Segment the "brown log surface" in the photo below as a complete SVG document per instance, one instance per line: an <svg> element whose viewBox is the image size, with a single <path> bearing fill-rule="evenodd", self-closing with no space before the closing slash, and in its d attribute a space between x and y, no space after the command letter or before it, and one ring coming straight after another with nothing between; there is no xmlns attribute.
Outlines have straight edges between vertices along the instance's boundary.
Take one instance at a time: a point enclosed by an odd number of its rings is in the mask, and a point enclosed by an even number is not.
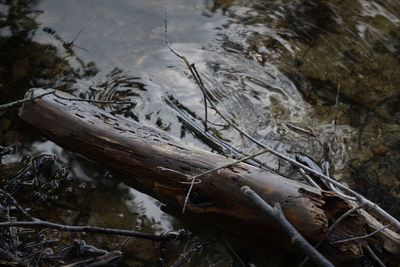
<svg viewBox="0 0 400 267"><path fill-rule="evenodd" d="M130 177L124 181L134 187L139 187L173 209L181 210L189 187L188 177L224 165L234 160L190 146L154 128L114 116L88 103L71 101L57 97L70 98L69 94L57 92L57 95L50 94L23 104L19 116L56 143L70 150L103 164L103 166L116 170ZM328 223L349 209L348 205L334 194L325 192L244 163L239 164L202 177L200 183L195 185L193 191L198 197L193 201L189 201L184 215L199 216L218 222L218 226L232 230L234 224L234 231L266 238L272 242L285 243L289 241L282 238L280 229L271 219L261 215L241 193L241 187L248 186L252 188L269 204L280 203L286 217L305 238L311 242L317 242L325 237ZM48 89L32 89L33 96L45 93Z"/></svg>

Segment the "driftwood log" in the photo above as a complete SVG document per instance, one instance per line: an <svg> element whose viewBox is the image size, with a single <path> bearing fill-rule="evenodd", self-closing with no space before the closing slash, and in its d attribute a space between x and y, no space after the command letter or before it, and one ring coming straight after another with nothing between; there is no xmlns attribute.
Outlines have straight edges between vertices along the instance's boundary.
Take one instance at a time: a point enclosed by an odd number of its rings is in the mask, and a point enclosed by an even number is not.
<svg viewBox="0 0 400 267"><path fill-rule="evenodd" d="M56 143L123 174L127 177L124 182L153 196L171 208L181 212L189 187L190 177L234 161L222 156L187 145L156 129L112 115L99 108L85 102L67 100L74 97L63 92L56 92L23 104L19 116ZM346 242L335 245L329 245L330 241L348 238L370 232L367 221L360 213L354 213L336 227L332 234L327 238L328 227L338 218L352 207L349 203L339 197L335 193L320 190L244 163L237 164L202 177L201 182L195 184L187 205L184 216L197 216L214 223L219 227L250 236L256 236L290 249L290 239L282 237L281 228L270 219L260 215L259 211L241 193L242 186L249 186L268 203L272 205L279 202L286 217L297 230L310 242L314 244L326 239L323 251L331 259L337 263L350 258L355 259L362 255L362 239L355 242ZM398 237L381 234L379 242L393 246L391 253L398 253ZM28 92L26 96L35 96L46 93L50 90L36 88Z"/></svg>

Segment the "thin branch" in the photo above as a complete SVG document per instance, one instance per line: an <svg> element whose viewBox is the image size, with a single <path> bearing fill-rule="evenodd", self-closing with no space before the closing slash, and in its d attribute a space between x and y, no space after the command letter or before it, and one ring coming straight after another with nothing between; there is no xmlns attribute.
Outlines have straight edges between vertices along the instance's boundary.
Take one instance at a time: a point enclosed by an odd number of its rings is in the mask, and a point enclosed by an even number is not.
<svg viewBox="0 0 400 267"><path fill-rule="evenodd" d="M318 249L321 245L328 237L335 228L347 217L351 214L360 209L364 207L361 205L357 205L343 214L329 227L327 232L326 237L321 240L315 245L315 249ZM303 259L299 266L300 267L304 266L308 261L309 259L309 257L307 257Z"/></svg>
<svg viewBox="0 0 400 267"><path fill-rule="evenodd" d="M190 186L186 195L183 206L182 211L182 213L184 213L189 199L190 195L195 183L195 178L192 178L192 180L190 184Z"/></svg>
<svg viewBox="0 0 400 267"><path fill-rule="evenodd" d="M15 106L16 106L20 105L26 102L33 101L38 98L40 98L47 95L53 94L56 91L54 90L48 92L35 96L32 95L23 99L15 101L1 105L0 106L0 110L1 110Z"/></svg>
<svg viewBox="0 0 400 267"><path fill-rule="evenodd" d="M2 189L0 189L0 193L2 194L9 199L22 214L27 218L33 221L37 220L31 216L18 202L12 195Z"/></svg>
<svg viewBox="0 0 400 267"><path fill-rule="evenodd" d="M158 242L163 241L170 241L174 240L178 238L185 233L181 231L173 232L168 232L164 234L158 235L149 234L128 230L117 229L87 226L72 226L54 223L46 221L41 220L33 217L34 221L16 221L0 222L0 228L5 227L19 226L22 227L41 227L55 229L60 231L71 232L77 232L96 233L116 235L128 236L140 238L154 241Z"/></svg>
<svg viewBox="0 0 400 267"><path fill-rule="evenodd" d="M357 201L357 199L355 197L349 196L345 194L339 189L335 187L336 186L331 183L327 183L329 184L329 188L334 192L344 199L346 199L352 201ZM325 165L325 172L324 174L329 177L330 177L329 170L329 163L328 166ZM326 160L325 163L327 163Z"/></svg>
<svg viewBox="0 0 400 267"><path fill-rule="evenodd" d="M364 207L361 205L357 205L340 216L328 229L327 236L332 232L334 228L338 225L347 217L351 214L360 209Z"/></svg>
<svg viewBox="0 0 400 267"><path fill-rule="evenodd" d="M386 266L382 261L374 252L369 245L365 245L367 246L365 247L368 254L375 262L376 264L377 262L378 266L382 267L386 267Z"/></svg>
<svg viewBox="0 0 400 267"><path fill-rule="evenodd" d="M49 95L53 94L54 95L61 99L69 101L79 101L91 103L108 104L132 104L132 102L130 101L110 101L96 100L77 98L68 98L61 96L56 93L56 90L51 90L51 91L35 96L32 95L28 97L23 98L23 99L0 105L0 111L11 107L18 106L26 102L33 101L36 99Z"/></svg>
<svg viewBox="0 0 400 267"><path fill-rule="evenodd" d="M230 163L215 168L204 172L198 175L194 176L191 177L191 184L188 191L187 195L186 195L183 207L182 213L186 212L185 211L186 206L189 199L190 194L194 186L196 180L199 178L209 174L217 171L221 169L226 168L245 161L256 157L269 151L266 150L266 148L255 153L250 155L234 161Z"/></svg>
<svg viewBox="0 0 400 267"><path fill-rule="evenodd" d="M243 162L247 160L252 159L260 155L267 153L269 151L266 149L264 149L259 151L235 161L215 168L207 171L195 176L192 177L195 179L197 179L204 176L219 170L225 168L235 165L235 164Z"/></svg>
<svg viewBox="0 0 400 267"><path fill-rule="evenodd" d="M164 20L165 31L165 41L167 45L171 52L177 56L178 57L185 61L186 64L187 60L183 57L174 51L171 46L169 42L168 35L167 13L166 9L165 8L164 13L165 17L164 15L165 21Z"/></svg>
<svg viewBox="0 0 400 267"><path fill-rule="evenodd" d="M12 202L21 212L26 217L32 221L14 221L0 222L0 228L5 227L11 227L20 226L24 227L28 226L33 227L42 227L54 229L67 232L77 232L100 233L107 234L120 235L140 238L155 241L171 241L187 234L184 230L180 230L175 232L168 232L164 234L159 235L155 235L149 234L128 230L87 226L72 226L54 223L42 220L31 216L18 202L15 198L8 193L1 189L0 188L0 193L12 201Z"/></svg>
<svg viewBox="0 0 400 267"><path fill-rule="evenodd" d="M206 92L203 91L204 104L205 120L205 131L207 131L208 114L207 99ZM204 84L195 66L195 63L192 63L191 66L193 68L194 72L196 75L196 79L198 80L202 87L204 87Z"/></svg>
<svg viewBox="0 0 400 267"><path fill-rule="evenodd" d="M335 241L330 243L331 245L343 243L357 240L364 239L365 239L372 236L377 233L391 226L390 224L389 224L374 231L369 234L361 236L351 238Z"/></svg>
<svg viewBox="0 0 400 267"><path fill-rule="evenodd" d="M334 111L334 125L335 133L336 135L336 130L338 121L337 112L339 101L340 89L340 85L337 85L337 90L335 102Z"/></svg>
<svg viewBox="0 0 400 267"><path fill-rule="evenodd" d="M260 196L247 186L243 186L242 189L242 193L258 207L264 213L277 222L277 223L282 229L290 238L295 246L303 253L309 257L316 265L321 266L325 266L334 267L334 265L330 262L313 247L294 227L287 219L284 214L279 203L275 203L274 208L264 201Z"/></svg>
<svg viewBox="0 0 400 267"><path fill-rule="evenodd" d="M310 176L306 174L304 170L301 168L299 168L299 172L304 179L313 186L317 188L321 189L321 188Z"/></svg>
<svg viewBox="0 0 400 267"><path fill-rule="evenodd" d="M240 158L248 155L233 147L229 144L214 136L209 132L204 132L201 127L194 121L192 117L198 119L197 117L189 113L184 106L168 98L163 98L165 102L177 112L179 118L181 118L186 127L187 127L199 138L213 149L226 156L229 153L236 158ZM260 168L269 170L274 172L275 170L268 166L262 162L256 159L246 160L246 163L254 166ZM213 123L209 121L210 124L214 124Z"/></svg>

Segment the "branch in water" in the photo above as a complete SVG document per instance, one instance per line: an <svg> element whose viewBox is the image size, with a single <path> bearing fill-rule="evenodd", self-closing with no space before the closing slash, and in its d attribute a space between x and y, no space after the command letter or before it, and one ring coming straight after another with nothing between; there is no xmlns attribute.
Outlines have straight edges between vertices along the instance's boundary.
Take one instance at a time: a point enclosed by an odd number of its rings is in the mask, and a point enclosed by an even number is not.
<svg viewBox="0 0 400 267"><path fill-rule="evenodd" d="M113 101L97 100L78 98L66 98L61 96L56 93L57 91L55 90L51 90L53 91L48 92L35 96L31 95L30 97L26 97L26 98L0 105L0 111L11 107L18 106L26 102L32 101L32 102L37 99L52 94L62 99L70 101L78 101L91 103L108 104L132 104L132 102L130 101Z"/></svg>
<svg viewBox="0 0 400 267"><path fill-rule="evenodd" d="M276 203L274 207L271 206L267 203L255 192L247 186L243 186L242 189L242 193L255 205L265 214L269 217L276 221L278 224L290 238L293 244L313 261L313 262L319 266L326 266L333 267L334 265L330 262L313 247L294 227L287 219L284 214L279 203Z"/></svg>
<svg viewBox="0 0 400 267"><path fill-rule="evenodd" d="M0 228L5 227L19 226L22 227L34 227L49 228L67 232L78 232L95 233L117 235L127 236L150 240L158 242L163 241L172 241L184 236L188 234L185 230L173 231L165 233L160 235L156 235L144 233L128 230L109 228L96 227L90 226L72 226L54 223L46 221L41 220L33 217L34 221L16 221L0 222Z"/></svg>

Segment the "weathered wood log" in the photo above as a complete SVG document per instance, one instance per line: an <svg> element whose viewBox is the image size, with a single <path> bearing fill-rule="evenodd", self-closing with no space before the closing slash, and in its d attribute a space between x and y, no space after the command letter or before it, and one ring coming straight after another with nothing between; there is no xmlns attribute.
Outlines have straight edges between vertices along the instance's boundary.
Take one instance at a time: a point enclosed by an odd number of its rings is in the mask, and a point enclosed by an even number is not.
<svg viewBox="0 0 400 267"><path fill-rule="evenodd" d="M70 150L103 164L104 166L118 171L130 177L123 181L132 186L143 190L173 209L181 211L189 186L189 177L228 163L233 161L219 155L186 145L162 132L144 125L114 116L88 103L67 100L73 96L60 91L25 103L21 109L19 116L56 143ZM290 244L290 240L282 237L280 227L274 224L272 220L259 215L259 211L241 194L241 187L249 186L269 204L280 203L286 217L308 241L315 243L326 238L328 226L343 213L350 209L350 205L333 193L320 190L283 177L274 173L259 169L244 163L240 163L202 177L201 182L195 185L186 208L185 216L200 216L214 222L219 222L218 226L235 232L267 239L275 243ZM362 254L359 244L345 243L327 249L331 257L356 257ZM364 226L364 221L358 215L337 228L336 232L343 238L351 237L352 229L357 229L357 234ZM28 94L38 95L45 93L46 89L32 89Z"/></svg>

